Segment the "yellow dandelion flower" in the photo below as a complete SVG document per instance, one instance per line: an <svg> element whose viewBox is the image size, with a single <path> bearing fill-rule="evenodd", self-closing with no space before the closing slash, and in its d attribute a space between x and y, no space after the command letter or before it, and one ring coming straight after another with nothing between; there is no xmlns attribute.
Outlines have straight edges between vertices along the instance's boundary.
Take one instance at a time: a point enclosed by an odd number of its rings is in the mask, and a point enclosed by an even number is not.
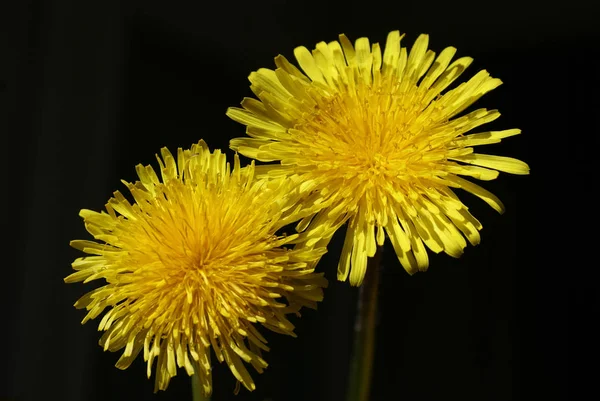
<svg viewBox="0 0 600 401"><path fill-rule="evenodd" d="M370 45L367 38L359 38L354 45L342 34L337 41L318 43L312 53L304 47L295 48L294 54L304 74L281 55L275 58L276 70L261 69L250 74L251 89L260 100L245 97L240 108L230 108L227 113L230 118L246 125L249 138L237 138L230 141L231 148L246 156L265 162L276 161L281 163L261 166L257 173L269 177L296 177L313 202L321 202L324 209L300 222L298 231L312 227L312 243L326 244L334 231L349 219L349 223L338 269L338 279L345 280L349 274L351 285L360 285L365 274L368 258L375 254L377 245L383 245L386 232L402 265L410 273L427 269L429 263L425 245L434 252L443 252L458 258L466 246L465 238L473 245L479 243L481 226L451 189L461 188L478 196L500 213L504 207L498 197L460 176L484 180L496 179L499 171L515 174L529 174L528 164L513 158L474 153L473 146L498 143L501 139L519 134L520 129L464 134L499 117L498 110L478 109L458 116L483 95L502 84L483 70L453 89L445 91L463 72L473 59L465 56L452 62L456 49L448 46L437 57L428 47L428 35L419 36L410 51L400 45L401 36L397 30L389 33L383 54L378 43Z"/></svg>
<svg viewBox="0 0 600 401"><path fill-rule="evenodd" d="M301 306L315 307L322 298L322 287L327 284L322 275L314 273L310 265L324 253L324 249L287 249L284 245L298 241L298 234L284 236L275 234L279 229L302 216L287 182L269 183L255 179L253 164L242 169L236 154L233 171L220 151L210 152L202 140L189 150L178 150L177 161L165 147L157 158L160 165L161 181L151 166L136 166L140 181L133 184L124 182L136 202L131 203L117 191L106 206L106 212L81 211L87 230L97 241L75 240L70 245L90 255L76 260L72 266L77 271L64 279L68 283L104 279L106 284L86 294L74 306L89 310L82 323L95 318L108 308L99 325L99 330L104 331L99 344L107 351L125 350L115 366L126 369L142 350L149 378L154 359L157 358L155 390L164 390L180 366L190 375L198 371L204 393L211 392L211 346L219 362L226 362L236 379L251 391L256 387L243 362L251 364L259 373L268 365L261 356L261 350L268 350L265 339L253 324L258 323L275 332L292 335L294 327L285 314L298 312Z"/></svg>

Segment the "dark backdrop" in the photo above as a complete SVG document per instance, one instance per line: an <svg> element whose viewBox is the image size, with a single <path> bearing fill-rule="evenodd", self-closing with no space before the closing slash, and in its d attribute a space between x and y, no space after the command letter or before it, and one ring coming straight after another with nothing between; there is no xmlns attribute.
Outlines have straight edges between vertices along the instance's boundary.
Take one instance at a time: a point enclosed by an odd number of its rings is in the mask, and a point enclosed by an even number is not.
<svg viewBox="0 0 600 401"><path fill-rule="evenodd" d="M23 0L2 13L1 95L3 152L2 225L2 355L0 400L191 400L189 380L182 370L166 391L153 395L153 380L147 380L141 358L124 372L113 367L119 354L103 353L98 344L97 321L80 326L84 314L71 306L89 287L62 283L78 253L68 247L69 240L87 237L77 211L82 208L101 209L114 190L123 188L118 179L135 180L135 163L153 163L160 146L187 147L203 137L212 148L226 149L230 138L243 135L243 127L226 118L225 110L250 94L246 76L258 67L273 67L273 57L280 53L291 59L294 46L334 40L342 31L354 39L364 35L383 44L390 29L407 32L406 46L422 32L431 33L431 46L436 52L451 44L476 60L469 73L485 68L506 83L478 102L479 107L498 108L503 114L493 128L522 128L524 133L492 148L493 153L516 157L530 163L532 175L524 177L502 175L498 181L484 184L504 201L508 210L502 217L473 196L463 196L484 226L481 245L468 248L461 260L432 255L430 271L410 277L401 268L389 246L385 254L373 400L572 400L595 390L598 298L594 291L598 232L595 170L598 146L597 114L599 31L592 1L574 0L555 5L542 1L428 1L267 1L103 2ZM273 350L266 356L270 365L264 375L254 375L259 390L233 397L234 379L223 365L214 366L215 401L228 400L343 400L357 290L334 280L341 239L338 235L320 266L331 280L319 312L307 311L297 322L297 339L266 333Z"/></svg>

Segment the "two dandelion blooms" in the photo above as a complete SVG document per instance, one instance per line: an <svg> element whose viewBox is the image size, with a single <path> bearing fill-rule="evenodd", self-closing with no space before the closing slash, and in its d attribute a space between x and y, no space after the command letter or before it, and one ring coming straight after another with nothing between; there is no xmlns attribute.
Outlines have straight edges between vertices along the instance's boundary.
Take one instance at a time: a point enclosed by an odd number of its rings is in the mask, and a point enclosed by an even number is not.
<svg viewBox="0 0 600 401"><path fill-rule="evenodd" d="M140 182L125 184L136 202L131 203L118 191L106 206L107 212L81 211L87 230L97 241L73 241L71 245L90 255L76 260L72 267L77 271L66 278L66 283L104 279L106 284L86 294L74 306L89 310L83 322L96 318L107 308L98 328L105 332L99 343L106 350L115 351L125 349L116 366L125 370L142 351L150 378L153 360L157 358L155 388L163 391L180 366L190 375L197 371L205 393L211 392L210 347L220 362L226 362L236 379L252 391L255 385L242 361L251 365L260 373L267 365L260 352L267 349L265 339L255 327L256 323L279 333L293 335L293 326L285 314L296 312L303 306L314 307L321 298L325 279L306 266L324 253L324 249L287 249L283 246L298 240L298 235L277 236L275 231L299 217L289 186L285 181L270 185L254 178L254 165L241 169L236 155L232 172L221 151L210 152L203 141L184 151L179 149L176 160L166 148L159 159L161 180L150 166L137 166Z"/></svg>
<svg viewBox="0 0 600 401"><path fill-rule="evenodd" d="M474 129L499 117L498 110L479 109L459 115L482 96L500 85L501 81L482 71L453 89L444 92L468 67L472 59L465 56L452 62L456 49L449 46L437 56L428 48L428 35L420 35L409 52L400 43L402 36L396 31L389 34L383 54L378 44L370 45L367 38L359 38L354 45L342 34L339 41L318 43L312 53L304 47L295 48L294 54L304 74L282 56L275 58L276 70L260 69L249 76L252 90L260 100L245 97L240 108L230 108L226 114L234 120L246 125L249 138L231 139L231 148L246 156L264 162L281 162L258 167L261 176L271 178L294 177L308 200L322 204L324 208L299 222L297 230L311 230L307 245L325 246L335 231L348 220L348 226L338 268L338 280L350 279L351 285L360 285L365 275L368 257L372 257L388 236L403 267L410 273L428 269L427 249L459 258L468 241L474 245L479 243L481 225L452 190L460 188L479 197L500 213L504 207L497 197L465 177L483 180L494 180L500 171L515 174L528 174L529 168L524 162L508 157L474 153L474 146L498 143L502 139L519 134L519 129L470 133Z"/></svg>
<svg viewBox="0 0 600 401"><path fill-rule="evenodd" d="M260 69L250 75L251 88L258 99L244 98L241 108L229 108L227 116L247 126L247 137L231 139L230 148L250 158L271 164L241 167L237 155L232 169L220 151L210 152L203 140L188 150L178 150L176 157L164 148L158 158L160 178L150 166L137 166L139 182L125 183L134 201L116 191L103 212L81 211L87 229L96 241L73 241L71 245L89 255L73 262L74 271L65 282L103 280L105 284L83 296L75 305L88 311L83 322L100 316L101 346L110 351L124 350L116 366L125 369L142 351L149 378L156 358L155 389L165 390L179 367L198 378L206 395L211 392L211 352L229 367L235 378L251 391L255 386L245 364L260 372L268 365L260 353L269 349L257 326L293 336L293 326L286 316L305 307L314 307L322 298L326 279L313 271L335 231L348 222L337 278L361 285L369 260L388 237L403 267L410 273L428 269L427 249L459 258L468 243L479 244L481 225L454 192L459 188L479 197L500 213L504 207L498 198L471 180L494 180L500 172L528 174L528 165L513 158L473 152L475 146L493 144L520 133L518 129L472 132L499 117L498 110L479 109L464 112L482 96L502 83L482 70L465 82L450 88L473 60L465 56L452 61L457 49L448 47L437 56L428 47L428 35L420 35L409 51L400 44L402 36L396 31L389 33L384 50L362 37L353 44L342 34L337 41L319 43L312 52L301 46L294 51L300 70L280 55L275 59L276 69ZM295 222L297 234L281 235L281 228Z"/></svg>

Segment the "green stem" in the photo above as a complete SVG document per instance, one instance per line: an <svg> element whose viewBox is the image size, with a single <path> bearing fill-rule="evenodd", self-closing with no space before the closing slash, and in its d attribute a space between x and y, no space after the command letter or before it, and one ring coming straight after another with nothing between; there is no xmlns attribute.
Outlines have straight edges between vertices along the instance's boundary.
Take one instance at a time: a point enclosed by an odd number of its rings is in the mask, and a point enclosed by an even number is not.
<svg viewBox="0 0 600 401"><path fill-rule="evenodd" d="M192 391L193 401L210 401L212 396L208 395L204 395L202 388L202 384L201 384L198 371L191 376L192 386Z"/></svg>
<svg viewBox="0 0 600 401"><path fill-rule="evenodd" d="M364 280L360 288L355 327L354 340L350 370L348 388L346 397L347 401L369 401L375 346L375 332L377 316L378 290L379 283L380 265L383 247L378 247L374 258L369 258Z"/></svg>

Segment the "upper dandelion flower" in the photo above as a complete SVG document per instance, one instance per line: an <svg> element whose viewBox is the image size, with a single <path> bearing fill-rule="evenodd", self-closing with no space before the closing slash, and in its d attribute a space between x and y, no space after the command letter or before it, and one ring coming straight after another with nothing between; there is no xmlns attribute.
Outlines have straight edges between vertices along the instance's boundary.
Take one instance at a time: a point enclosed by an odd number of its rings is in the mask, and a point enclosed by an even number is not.
<svg viewBox="0 0 600 401"><path fill-rule="evenodd" d="M282 56L275 58L276 70L262 69L250 74L251 89L261 101L245 97L242 108L229 108L227 115L246 126L249 137L231 140L231 148L260 161L281 161L260 167L261 174L270 177L293 177L302 183L300 189L310 197L309 203L322 205L323 209L298 224L299 231L311 227L309 244L326 244L334 231L349 219L349 224L338 268L338 279L345 280L349 274L351 284L359 286L364 276L368 258L375 254L377 246L383 244L386 232L402 264L409 273L428 268L428 257L425 248L459 257L466 245L465 237L472 244L478 244L481 226L450 188L461 188L481 198L499 212L503 211L503 204L493 194L460 176L492 181L500 171L516 174L528 174L529 168L525 163L512 158L474 153L473 146L490 144L520 133L518 129L465 134L481 125L497 119L500 114L495 110L480 109L458 116L483 95L500 85L501 81L482 71L451 90L445 91L463 72L471 62L472 58L464 57L450 63L457 49L448 47L437 56L428 48L428 35L420 35L409 52L400 45L401 35L396 31L389 33L383 55L378 44L370 45L367 38L358 39L354 45L342 34L339 41L318 44L312 53L304 47L295 48L294 54L304 74Z"/></svg>
<svg viewBox="0 0 600 401"><path fill-rule="evenodd" d="M73 241L71 245L91 255L78 259L72 264L76 272L65 278L66 282L105 280L107 284L85 295L74 305L89 310L83 322L95 318L108 308L98 327L105 332L100 341L105 350L125 350L116 367L126 369L142 350L150 377L154 358L158 357L155 388L165 390L178 367L184 367L190 376L197 371L205 393L211 392L210 346L220 362L225 361L238 381L251 391L255 386L242 360L249 363L260 373L267 365L261 356L261 350L267 350L266 341L253 324L257 322L276 332L293 335L293 325L285 316L304 306L314 307L322 298L322 288L327 282L307 266L324 254L324 249L287 249L283 246L298 240L298 235L280 236L275 233L285 225L303 216L286 181L271 183L254 179L254 165L241 169L236 155L233 172L220 151L210 152L202 141L188 150L178 150L177 161L166 148L158 158L162 181L150 166L136 166L140 182L126 184L136 202L131 203L118 191L106 205L107 212L80 211L87 229L97 241Z"/></svg>

